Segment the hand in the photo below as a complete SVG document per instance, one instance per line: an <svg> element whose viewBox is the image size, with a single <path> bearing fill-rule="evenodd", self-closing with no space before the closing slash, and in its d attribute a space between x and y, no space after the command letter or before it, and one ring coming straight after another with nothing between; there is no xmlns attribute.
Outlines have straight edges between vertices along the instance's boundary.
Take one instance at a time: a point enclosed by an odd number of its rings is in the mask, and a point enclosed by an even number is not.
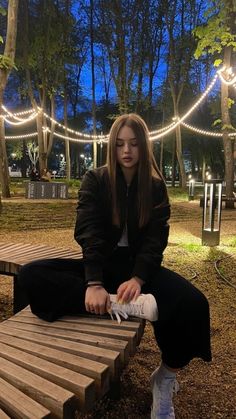
<svg viewBox="0 0 236 419"><path fill-rule="evenodd" d="M145 282L141 279L137 277L134 277L129 280L122 283L117 290L117 301L123 303L128 303L133 300L135 301L137 299L141 292L141 287L144 283Z"/></svg>
<svg viewBox="0 0 236 419"><path fill-rule="evenodd" d="M95 286L95 285L87 288L85 296L85 306L87 311L91 313L98 314L102 315L109 311L110 307L110 297L107 291L101 286Z"/></svg>

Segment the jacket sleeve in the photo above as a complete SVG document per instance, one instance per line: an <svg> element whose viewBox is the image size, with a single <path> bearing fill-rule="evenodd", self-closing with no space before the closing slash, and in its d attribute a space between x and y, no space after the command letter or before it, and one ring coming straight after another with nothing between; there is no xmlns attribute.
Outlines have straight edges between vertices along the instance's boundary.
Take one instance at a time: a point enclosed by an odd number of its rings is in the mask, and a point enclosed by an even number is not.
<svg viewBox="0 0 236 419"><path fill-rule="evenodd" d="M78 197L79 197L77 209L77 216L74 235L75 239L82 247L85 271L85 281L87 285L93 282L99 283L99 282L103 283L103 265L107 251L107 241L105 235L105 222L104 217L106 216L102 208L101 190L98 178L94 171L88 171L85 175L82 182Z"/></svg>
<svg viewBox="0 0 236 419"><path fill-rule="evenodd" d="M154 195L154 206L153 206L150 219L148 223L144 228L143 238L142 243L136 255L133 272L133 276L139 276L143 281L148 282L148 277L160 267L163 256L163 252L167 245L168 241L169 229L168 220L170 216L170 207L168 198L165 199L164 189L165 187L163 182L161 182L154 192L157 196L156 201Z"/></svg>

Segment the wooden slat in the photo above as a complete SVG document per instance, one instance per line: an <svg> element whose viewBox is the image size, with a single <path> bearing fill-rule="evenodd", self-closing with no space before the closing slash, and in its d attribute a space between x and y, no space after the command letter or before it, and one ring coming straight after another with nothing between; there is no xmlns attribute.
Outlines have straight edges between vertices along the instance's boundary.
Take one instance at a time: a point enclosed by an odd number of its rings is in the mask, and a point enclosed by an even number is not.
<svg viewBox="0 0 236 419"><path fill-rule="evenodd" d="M94 360L99 362L104 363L110 367L111 376L115 376L119 374L121 369L121 364L120 353L117 351L113 351L109 349L105 349L81 343L77 342L70 341L54 337L54 335L47 336L43 334L33 332L29 332L20 330L19 329L7 326L7 328L0 324L0 332L7 332L9 335L17 337L49 347L61 350L70 353ZM7 336L6 338L6 344L7 342Z"/></svg>
<svg viewBox="0 0 236 419"><path fill-rule="evenodd" d="M30 342L20 338L14 337L10 337L8 334L7 341L8 345L20 349L24 348L24 351L64 367L70 369L94 379L96 387L96 391L100 396L105 394L109 388L109 369L107 365L75 355L66 353L60 350L55 349L51 348L35 343ZM0 342L3 338L3 343L5 343L5 338L0 331Z"/></svg>
<svg viewBox="0 0 236 419"><path fill-rule="evenodd" d="M115 330L111 327L107 328L94 325L88 325L66 322L63 325L63 320L57 321L52 322L54 323L48 323L43 321L35 316L24 317L24 320L20 316L16 316L8 319L7 321L12 322L21 322L26 324L30 324L44 326L46 325L47 328L53 327L53 329L60 329L72 332L87 333L91 335L94 335L107 338L119 339L128 340L128 346L130 354L134 354L136 348L137 340L136 332L128 330Z"/></svg>
<svg viewBox="0 0 236 419"><path fill-rule="evenodd" d="M18 419L40 419L47 418L51 417L50 411L13 386L6 381L0 378L0 405L7 413L11 418Z"/></svg>
<svg viewBox="0 0 236 419"><path fill-rule="evenodd" d="M124 320L119 324L116 320L112 320L108 317L89 314L83 315L85 314L79 314L76 316L63 316L63 319L59 319L58 321L69 322L69 323L74 322L80 324L95 324L102 327L111 327L115 329L132 330L137 333L138 344L143 336L145 325L145 320L137 318L132 318L132 320ZM31 311L30 306L28 306L20 312L21 318L29 316L34 316Z"/></svg>
<svg viewBox="0 0 236 419"><path fill-rule="evenodd" d="M24 331L30 331L69 340L76 342L79 342L107 349L106 348L120 352L122 363L127 364L129 357L128 342L124 340L121 340L92 335L85 333L81 333L77 332L69 331L65 329L61 329L53 328L53 323L48 323L44 322L46 325L36 325L28 324L21 322L14 322L9 319L1 323L0 327L6 325L22 330L22 336L24 333ZM16 318L14 316L12 319Z"/></svg>
<svg viewBox="0 0 236 419"><path fill-rule="evenodd" d="M0 410L0 419L11 419L1 408Z"/></svg>
<svg viewBox="0 0 236 419"><path fill-rule="evenodd" d="M13 385L33 399L40 403L48 409L58 418L71 418L76 408L76 398L72 393L53 383L28 371L25 369L1 357L0 358L0 375L2 379L7 380L7 382Z"/></svg>
<svg viewBox="0 0 236 419"><path fill-rule="evenodd" d="M21 266L32 261L43 259L54 258L66 258L81 259L82 255L81 250L75 251L70 249L58 248L54 248L49 246L43 245L20 244L20 243L15 244L9 243L11 244L0 243L0 271L5 272L9 274L17 274Z"/></svg>
<svg viewBox="0 0 236 419"><path fill-rule="evenodd" d="M22 350L14 348L8 345L8 336L6 336L5 343L0 342L0 356L15 364L20 366L66 389L75 394L78 400L78 405L81 410L91 408L95 400L95 384L93 379L73 371L30 354L24 351L22 346Z"/></svg>

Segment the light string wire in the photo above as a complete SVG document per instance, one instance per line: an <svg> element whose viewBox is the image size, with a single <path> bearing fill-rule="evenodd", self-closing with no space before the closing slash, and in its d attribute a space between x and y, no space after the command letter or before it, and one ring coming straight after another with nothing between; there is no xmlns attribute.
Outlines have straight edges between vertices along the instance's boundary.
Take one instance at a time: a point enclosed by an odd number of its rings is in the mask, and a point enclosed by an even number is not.
<svg viewBox="0 0 236 419"><path fill-rule="evenodd" d="M149 133L151 142L164 137L181 124L187 128L200 134L215 137L223 137L222 133L206 131L185 123L184 122L206 97L214 86L218 78L224 83L232 86L236 88L236 75L233 73L231 68L227 69L224 67L218 70L213 79L205 91L195 103L182 117L178 117L177 121L170 124L157 130L152 131ZM10 118L14 118L18 120L18 122L10 121L5 115L1 115L7 123L14 125L21 125L31 121L36 118L37 114L41 113L54 124L67 131L84 139L75 138L64 135L54 131L54 135L60 138L66 139L70 141L87 143L96 141L99 142L107 142L108 138L108 135L95 135L83 133L66 127L51 117L46 112L41 112L43 108L38 107L38 113L34 109L28 110L22 112L14 113L14 114L7 110L6 106L2 106L2 109L7 113ZM14 139L27 138L30 136L35 136L35 133L18 136L6 136L5 139ZM33 114L24 119L18 117L18 115L25 115L29 113ZM226 72L230 80L226 80L222 73ZM232 137L236 135L235 133L228 134ZM51 132L48 127L45 131Z"/></svg>

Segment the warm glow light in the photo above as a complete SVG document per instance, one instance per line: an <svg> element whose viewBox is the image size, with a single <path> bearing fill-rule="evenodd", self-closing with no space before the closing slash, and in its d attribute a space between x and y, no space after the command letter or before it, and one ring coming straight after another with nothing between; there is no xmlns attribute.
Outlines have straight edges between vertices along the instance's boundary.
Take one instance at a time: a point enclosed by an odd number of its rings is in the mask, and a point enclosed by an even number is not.
<svg viewBox="0 0 236 419"><path fill-rule="evenodd" d="M182 125L186 128L190 130L200 134L202 135L216 137L223 137L223 133L216 132L212 131L208 131L201 129L198 128L186 123L182 122L181 125ZM231 137L235 137L236 136L236 132L235 133L231 133L227 134Z"/></svg>
<svg viewBox="0 0 236 419"><path fill-rule="evenodd" d="M5 136L5 139L8 140L18 140L28 138L34 137L39 135L38 134L37 132L33 132L35 133L26 134L15 136Z"/></svg>
<svg viewBox="0 0 236 419"><path fill-rule="evenodd" d="M232 68L226 69L224 66L218 70L211 82L205 91L189 110L181 117L174 117L172 123L164 127L150 132L150 140L155 141L166 136L173 131L180 125L182 125L186 128L202 135L216 137L222 137L224 133L203 130L193 126L184 122L202 102L213 88L218 78L218 76L223 83L236 87L236 75L232 72ZM52 132L56 137L75 142L88 143L92 143L96 141L101 144L108 141L108 135L96 135L88 134L68 128L51 117L38 106L37 111L32 109L16 113L11 113L4 105L2 108L8 117L1 115L8 124L15 125L23 125L35 119L39 113L40 113L54 125L56 125L63 130L77 136L77 138L69 137L58 132ZM37 135L37 133L16 136L6 136L5 139L17 139L28 138ZM47 127L43 127L43 132L51 132L51 130ZM27 115L28 114L32 114L27 118L20 118L19 116ZM235 137L236 133L229 133L229 137ZM12 119L18 120L16 122L10 120ZM227 79L224 77L226 73Z"/></svg>

